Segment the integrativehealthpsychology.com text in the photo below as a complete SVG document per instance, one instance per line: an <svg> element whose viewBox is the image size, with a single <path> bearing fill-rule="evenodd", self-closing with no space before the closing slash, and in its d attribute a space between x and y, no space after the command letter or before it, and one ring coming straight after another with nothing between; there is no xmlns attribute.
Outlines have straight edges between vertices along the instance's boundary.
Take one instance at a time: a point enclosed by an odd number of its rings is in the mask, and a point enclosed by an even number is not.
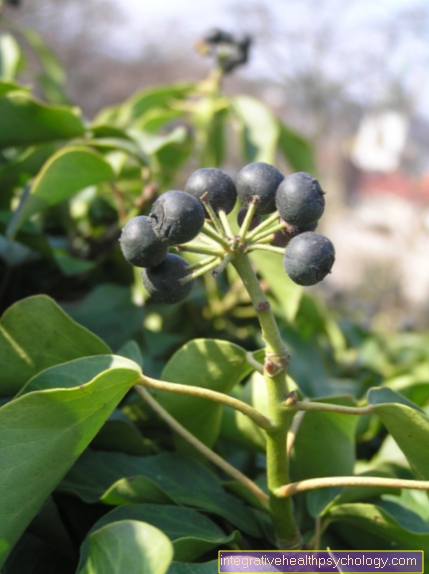
<svg viewBox="0 0 429 574"><path fill-rule="evenodd" d="M375 572L392 573L423 573L423 551L220 551L218 561L218 572L239 573L243 572L250 573L289 572L310 573L340 572L355 573L371 573Z"/></svg>

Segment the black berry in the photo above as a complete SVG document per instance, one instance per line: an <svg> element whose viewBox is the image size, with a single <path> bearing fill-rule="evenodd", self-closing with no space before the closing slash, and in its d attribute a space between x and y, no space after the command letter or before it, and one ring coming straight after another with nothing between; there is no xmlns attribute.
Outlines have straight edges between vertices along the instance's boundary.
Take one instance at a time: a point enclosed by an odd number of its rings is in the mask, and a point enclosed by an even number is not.
<svg viewBox="0 0 429 574"><path fill-rule="evenodd" d="M149 215L152 220L153 229L160 239L165 241L170 245L176 245L190 241L197 236L204 224L204 210L200 201L188 193L176 190L171 190L161 195L155 202Z"/></svg>
<svg viewBox="0 0 429 574"><path fill-rule="evenodd" d="M241 207L237 215L237 222L240 227L244 221L246 215L248 210L246 207ZM248 230L252 230L256 227L261 223L261 217L259 214L255 214L252 219Z"/></svg>
<svg viewBox="0 0 429 574"><path fill-rule="evenodd" d="M130 220L123 229L119 240L122 252L125 258L131 265L139 267L152 267L160 264L167 254L168 250L168 244L160 239L155 233L152 227L152 219L146 216L137 216Z"/></svg>
<svg viewBox="0 0 429 574"><path fill-rule="evenodd" d="M182 285L181 280L188 275L188 264L184 259L176 255L169 253L161 264L155 267L142 270L142 278L144 287L153 300L157 302L171 304L178 303L185 299L191 291L194 284L194 279Z"/></svg>
<svg viewBox="0 0 429 574"><path fill-rule="evenodd" d="M331 241L323 235L312 232L305 232L294 237L288 244L285 251L284 260L284 267L287 274L295 283L305 286L313 285L323 280L330 271L335 260L335 252L334 247Z"/></svg>
<svg viewBox="0 0 429 574"><path fill-rule="evenodd" d="M317 180L307 173L303 172L298 172L289 176L279 185L276 196L276 205L282 219L295 226L307 226L317 221L323 213L325 205L324 194Z"/></svg>
<svg viewBox="0 0 429 574"><path fill-rule="evenodd" d="M223 171L217 168L202 168L195 171L188 180L184 188L186 192L199 199L206 194L207 201L210 203L215 212L222 210L227 214L231 212L234 207L236 201L237 195L234 183L230 176Z"/></svg>
<svg viewBox="0 0 429 574"><path fill-rule="evenodd" d="M238 196L245 206L249 204L254 196L258 196L257 214L268 214L276 211L275 198L277 189L285 177L273 166L262 162L254 162L244 167L238 174L235 181Z"/></svg>

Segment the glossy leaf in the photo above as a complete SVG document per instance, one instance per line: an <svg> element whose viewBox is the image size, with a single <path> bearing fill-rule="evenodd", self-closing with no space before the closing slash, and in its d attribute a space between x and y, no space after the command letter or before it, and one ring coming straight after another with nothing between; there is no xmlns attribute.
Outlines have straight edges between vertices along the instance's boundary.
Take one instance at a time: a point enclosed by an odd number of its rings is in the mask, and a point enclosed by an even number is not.
<svg viewBox="0 0 429 574"><path fill-rule="evenodd" d="M128 155L135 158L141 165L148 165L150 161L149 157L130 140L114 137L101 137L96 139L88 139L80 143L96 148L100 148L101 151L106 150L111 150L124 152Z"/></svg>
<svg viewBox="0 0 429 574"><path fill-rule="evenodd" d="M399 396L402 403L411 403L390 389L385 388L383 389L371 389L368 394L368 402L373 405L374 410L388 430L406 457L413 471L418 479L423 480L429 480L429 420L425 414L420 411L417 406L411 407L407 404L401 404L398 402L378 402L386 399L392 401L392 397Z"/></svg>
<svg viewBox="0 0 429 574"><path fill-rule="evenodd" d="M268 108L263 103L256 99L248 96L236 96L232 102L232 108L237 116L241 124L241 133L244 159L248 162L262 161L271 164L275 163L276 150L279 137L279 126L276 119Z"/></svg>
<svg viewBox="0 0 429 574"><path fill-rule="evenodd" d="M3 517L0 526L0 554L2 563L19 537L31 521L49 495L96 434L121 399L140 376L140 368L132 362L124 358L106 355L80 359L45 370L30 380L19 397L0 408L0 447L3 453L0 469L0 483L1 487L0 512Z"/></svg>
<svg viewBox="0 0 429 574"><path fill-rule="evenodd" d="M317 411L307 411L304 416L297 433L292 453L291 472L294 481L310 478L329 476L348 475L353 474L355 459L355 430L358 418L347 414ZM328 399L322 401L333 404L356 405L352 399L343 397L335 397Z"/></svg>
<svg viewBox="0 0 429 574"><path fill-rule="evenodd" d="M308 141L303 138L296 132L279 120L279 140L278 144L280 149L288 163L292 171L302 171L310 173L314 175L316 168L313 150Z"/></svg>
<svg viewBox="0 0 429 574"><path fill-rule="evenodd" d="M133 520L124 520L104 526L90 535L90 548L88 560L79 574L142 574L166 574L173 557L173 547L166 535L158 529L148 524Z"/></svg>
<svg viewBox="0 0 429 574"><path fill-rule="evenodd" d="M180 561L193 561L206 552L214 548L231 544L240 540L240 534L236 531L228 536L215 523L205 516L192 509L169 505L147 504L137 505L124 505L113 510L96 522L91 530L92 533L108 524L123 520L134 520L148 523L162 531L172 541L174 550L174 559ZM81 547L81 563L85 561L88 548L88 538Z"/></svg>
<svg viewBox="0 0 429 574"><path fill-rule="evenodd" d="M3 315L0 322L0 362L2 366L0 377L0 395L9 396L15 393L33 376L39 372L51 366L81 357L111 353L109 347L94 335L68 317L54 301L45 295L37 295L20 301L9 308Z"/></svg>
<svg viewBox="0 0 429 574"><path fill-rule="evenodd" d="M121 106L117 121L119 125L124 126L128 125L144 114L150 109L156 107L164 106L174 99L181 99L187 96L194 87L194 83L180 83L170 85L157 87L140 91L135 94Z"/></svg>
<svg viewBox="0 0 429 574"><path fill-rule="evenodd" d="M18 212L14 227L16 229L33 214L48 207L55 205L69 198L84 188L109 180L114 179L115 175L110 165L100 154L83 147L70 147L57 152L44 166L32 185L30 195Z"/></svg>
<svg viewBox="0 0 429 574"><path fill-rule="evenodd" d="M393 550L398 549L423 550L427 556L429 549L429 526L416 514L395 503L384 501L374 504L366 504L362 503L350 504L345 504L332 508L327 515L327 524L338 524L341 534L345 537L351 548L361 548L368 550L380 548L380 539L385 541L385 549ZM425 569L429 566L427 557L425 563Z"/></svg>
<svg viewBox="0 0 429 574"><path fill-rule="evenodd" d="M245 358L245 350L230 342L211 339L198 339L188 343L175 353L163 370L161 378L166 381L205 388L228 394L230 390L244 378L252 370ZM157 391L155 397L169 412L191 432L207 445L213 445L220 431L222 408L221 404L213 401L180 394ZM183 439L174 437L180 451L193 454L194 450Z"/></svg>
<svg viewBox="0 0 429 574"><path fill-rule="evenodd" d="M214 475L201 465L189 458L179 454L169 453L144 457L127 456L119 453L95 452L87 451L77 462L60 485L61 491L74 493L90 503L100 499L110 504L117 504L151 502L159 502L147 498L148 487L155 485L156 489L151 492L157 496L164 494L165 499L162 503L176 504L198 509L223 517L240 529L254 536L260 535L259 526L248 508L238 499L226 493ZM124 496L114 490L117 484L120 484ZM105 495L102 495L109 485L113 485ZM146 480L139 482L142 477L149 479L150 483Z"/></svg>
<svg viewBox="0 0 429 574"><path fill-rule="evenodd" d="M82 136L84 132L84 126L75 108L63 106L54 106L41 103L25 92L19 92L11 92L0 98L0 116L2 120L2 129L0 133L0 149L17 146L31 145Z"/></svg>

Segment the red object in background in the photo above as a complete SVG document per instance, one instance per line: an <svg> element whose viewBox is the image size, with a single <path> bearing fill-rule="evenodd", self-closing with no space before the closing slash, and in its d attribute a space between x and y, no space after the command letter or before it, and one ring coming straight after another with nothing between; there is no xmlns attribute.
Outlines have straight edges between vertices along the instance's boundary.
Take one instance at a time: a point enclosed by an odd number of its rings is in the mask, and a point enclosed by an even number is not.
<svg viewBox="0 0 429 574"><path fill-rule="evenodd" d="M389 194L396 195L414 201L425 202L429 202L429 174L426 174L419 179L410 178L401 172L395 172L391 174L381 174L379 173L365 174L362 179L359 189L360 193L366 195L374 195Z"/></svg>

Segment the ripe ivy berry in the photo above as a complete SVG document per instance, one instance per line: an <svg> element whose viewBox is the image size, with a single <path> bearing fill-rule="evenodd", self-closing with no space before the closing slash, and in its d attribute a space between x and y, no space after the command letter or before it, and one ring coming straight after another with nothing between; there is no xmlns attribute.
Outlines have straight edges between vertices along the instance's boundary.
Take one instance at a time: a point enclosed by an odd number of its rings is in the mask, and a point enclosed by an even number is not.
<svg viewBox="0 0 429 574"><path fill-rule="evenodd" d="M180 280L186 277L188 273L188 263L182 258L174 254L169 253L161 264L157 266L142 270L142 280L145 288L152 299L156 302L170 304L178 303L185 299L190 293L194 284L194 279L182 285Z"/></svg>
<svg viewBox="0 0 429 574"><path fill-rule="evenodd" d="M167 242L161 240L155 233L152 226L152 219L146 216L138 216L131 219L124 227L119 241L122 252L126 260L132 265L138 267L152 267L160 264L166 256L168 251L168 246Z"/></svg>
<svg viewBox="0 0 429 574"><path fill-rule="evenodd" d="M202 168L195 171L188 180L184 188L186 192L199 199L206 193L207 200L217 214L221 209L227 214L231 212L235 205L237 195L234 183L230 176L223 171L217 168ZM207 213L206 211L206 217L209 217Z"/></svg>
<svg viewBox="0 0 429 574"><path fill-rule="evenodd" d="M159 197L153 205L150 216L154 230L161 240L165 240L170 245L176 245L190 241L197 236L204 224L204 210L201 202L191 195L183 191L175 190L171 190L166 192Z"/></svg>
<svg viewBox="0 0 429 574"><path fill-rule="evenodd" d="M288 244L286 248L283 262L285 270L290 279L296 283L303 286L314 285L324 279L326 275L330 272L335 260L335 250L331 241L323 235L313 232L305 232L294 237Z"/></svg>
<svg viewBox="0 0 429 574"><path fill-rule="evenodd" d="M307 173L303 172L297 172L287 177L279 186L276 195L276 205L282 219L295 226L307 226L317 221L323 214L325 205L324 194L317 180Z"/></svg>
<svg viewBox="0 0 429 574"><path fill-rule="evenodd" d="M276 211L275 198L277 189L285 177L274 166L261 162L254 162L244 167L238 174L235 181L238 196L245 206L248 206L254 196L258 196L258 201L256 213L261 214L268 214Z"/></svg>

